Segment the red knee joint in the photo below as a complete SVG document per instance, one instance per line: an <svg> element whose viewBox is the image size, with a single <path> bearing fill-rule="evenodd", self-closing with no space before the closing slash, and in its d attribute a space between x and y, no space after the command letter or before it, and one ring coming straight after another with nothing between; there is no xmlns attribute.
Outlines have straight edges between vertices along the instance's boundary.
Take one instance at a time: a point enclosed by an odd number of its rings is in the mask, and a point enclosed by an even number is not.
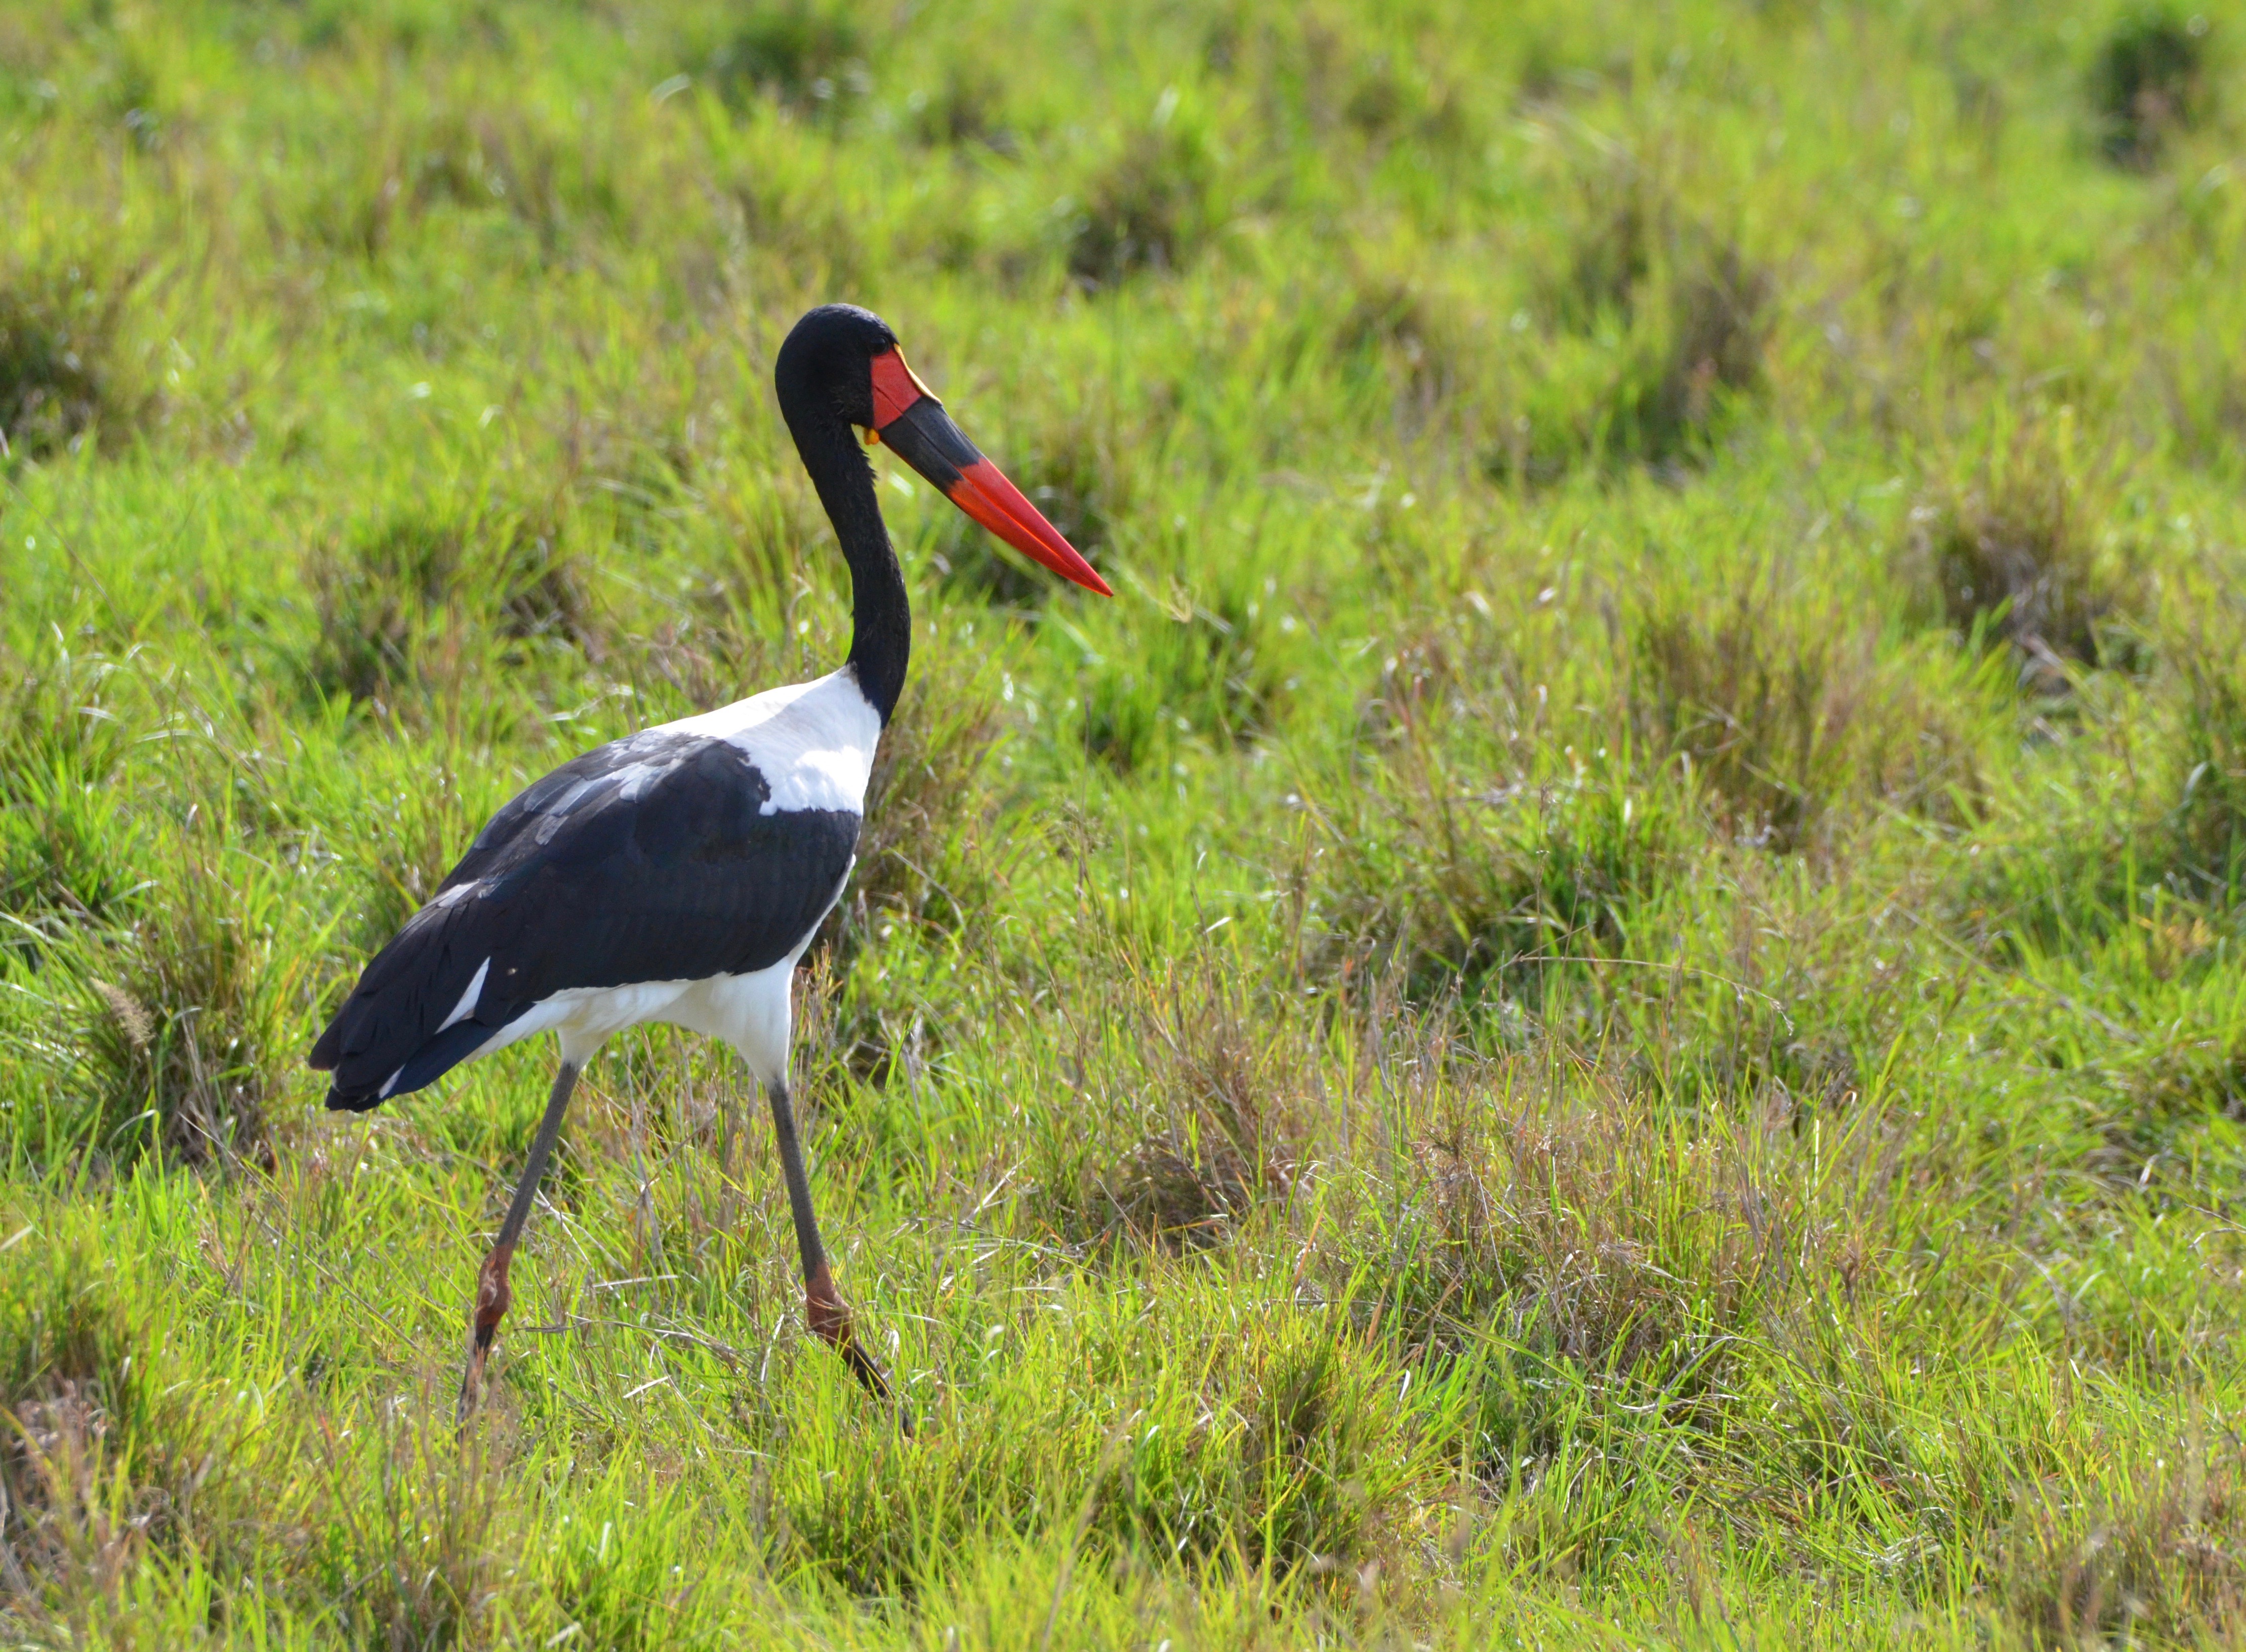
<svg viewBox="0 0 2246 1652"><path fill-rule="evenodd" d="M850 1313L841 1299L827 1267L823 1263L807 1281L807 1318L813 1333L832 1345L841 1349L849 1342L853 1329Z"/></svg>
<svg viewBox="0 0 2246 1652"><path fill-rule="evenodd" d="M496 1248L482 1264L473 1322L478 1332L487 1336L496 1329L511 1303L511 1294L508 1278L512 1246Z"/></svg>

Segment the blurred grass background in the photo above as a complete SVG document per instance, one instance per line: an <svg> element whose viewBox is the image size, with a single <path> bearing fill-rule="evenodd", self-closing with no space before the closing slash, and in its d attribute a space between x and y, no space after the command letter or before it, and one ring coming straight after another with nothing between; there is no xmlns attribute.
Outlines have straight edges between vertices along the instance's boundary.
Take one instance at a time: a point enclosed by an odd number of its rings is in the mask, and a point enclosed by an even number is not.
<svg viewBox="0 0 2246 1652"><path fill-rule="evenodd" d="M2246 1162L2246 13L2106 5L1272 3L576 4L97 3L0 6L0 1621L26 1646L363 1646L2236 1645L2246 1594L2238 1177ZM848 628L840 561L770 400L770 357L804 307L843 297L879 309L965 426L1118 586L1106 605L1056 588L879 457L921 633L853 893L804 973L799 1076L839 1270L925 1422L907 1445L804 1329L762 1107L730 1058L660 1029L619 1040L589 1073L530 1242L480 1437L454 1448L449 1401L473 1268L544 1097L546 1052L506 1055L367 1119L324 1116L300 1056L333 999L501 800L545 768L617 732L829 668Z"/></svg>

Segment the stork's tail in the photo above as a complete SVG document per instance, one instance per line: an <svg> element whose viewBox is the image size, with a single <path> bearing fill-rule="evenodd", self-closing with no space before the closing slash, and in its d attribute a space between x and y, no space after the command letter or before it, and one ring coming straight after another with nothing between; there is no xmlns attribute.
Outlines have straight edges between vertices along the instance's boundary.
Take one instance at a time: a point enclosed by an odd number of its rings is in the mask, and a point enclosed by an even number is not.
<svg viewBox="0 0 2246 1652"><path fill-rule="evenodd" d="M333 1075L324 1105L330 1110L364 1112L424 1087L489 1044L523 1006L496 1003L482 990L486 970L460 957L441 914L425 908L376 955L307 1055L310 1068Z"/></svg>

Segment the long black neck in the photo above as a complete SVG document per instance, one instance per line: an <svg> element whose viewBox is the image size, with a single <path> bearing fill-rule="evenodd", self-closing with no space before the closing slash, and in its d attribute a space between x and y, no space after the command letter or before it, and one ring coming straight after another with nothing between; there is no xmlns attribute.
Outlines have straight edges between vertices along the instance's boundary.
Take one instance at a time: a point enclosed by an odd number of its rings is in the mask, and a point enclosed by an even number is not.
<svg viewBox="0 0 2246 1652"><path fill-rule="evenodd" d="M886 725L901 695L908 667L912 626L906 584L879 510L873 472L848 422L814 386L781 384L781 407L802 459L836 533L853 579L854 626L848 663L855 669L858 685Z"/></svg>

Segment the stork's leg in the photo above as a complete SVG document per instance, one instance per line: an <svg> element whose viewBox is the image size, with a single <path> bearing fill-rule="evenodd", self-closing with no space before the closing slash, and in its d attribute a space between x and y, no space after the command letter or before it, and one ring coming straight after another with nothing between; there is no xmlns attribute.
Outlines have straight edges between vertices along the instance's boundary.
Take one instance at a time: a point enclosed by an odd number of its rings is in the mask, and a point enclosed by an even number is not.
<svg viewBox="0 0 2246 1652"><path fill-rule="evenodd" d="M486 1361L500 1322L511 1302L508 1275L514 1250L528 1215L555 1142L580 1069L566 1058L559 1067L544 1116L534 1136L526 1166L493 1247L481 1266L478 1292L472 1309L468 1351L458 1401L456 1424L464 1430L480 1398Z"/></svg>
<svg viewBox="0 0 2246 1652"><path fill-rule="evenodd" d="M767 1084L778 1145L807 1286L807 1318L812 1330L841 1355L851 1370L870 1394L887 1404L894 1400L888 1379L855 1336L851 1314L834 1287L813 1209L807 1173L790 1100L784 1083ZM910 1414L900 1405L898 1417L906 1434L911 1433Z"/></svg>

